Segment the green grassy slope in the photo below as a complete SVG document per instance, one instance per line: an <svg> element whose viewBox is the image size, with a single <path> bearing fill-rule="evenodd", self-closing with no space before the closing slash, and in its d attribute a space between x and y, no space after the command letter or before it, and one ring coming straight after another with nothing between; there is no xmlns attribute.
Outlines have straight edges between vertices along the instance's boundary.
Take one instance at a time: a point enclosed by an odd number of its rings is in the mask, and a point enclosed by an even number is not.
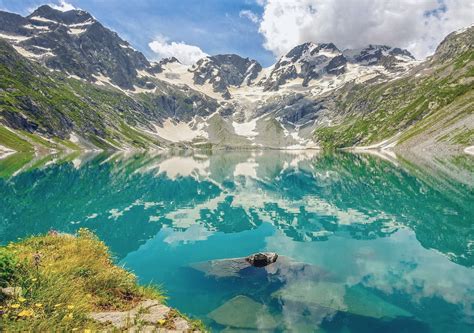
<svg viewBox="0 0 474 333"><path fill-rule="evenodd" d="M186 94L166 86L160 86L160 90L152 96L145 94L127 94L118 90L101 87L68 77L61 73L51 71L22 57L6 42L0 39L0 113L0 145L19 151L30 151L35 146L57 149L65 148L74 149L79 147L68 140L73 131L91 145L103 149L111 149L127 147L144 148L163 146L163 142L145 132L137 132L136 128L151 128L150 122L174 115L191 118L193 114L193 105L198 100L204 100L212 111L218 105L193 92ZM6 125L11 129L24 131L20 136L2 127ZM41 139L38 135L56 140L56 144ZM198 110L198 114L206 111Z"/></svg>
<svg viewBox="0 0 474 333"><path fill-rule="evenodd" d="M324 147L343 147L373 144L389 138L401 132L400 142L405 141L427 132L436 125L447 126L455 121L465 119L474 113L473 97L474 83L474 49L472 40L474 40L474 27L460 35L451 35L441 44L432 60L417 67L407 76L384 83L374 84L360 84L343 89L335 98L336 112L338 119L334 126L318 128L315 132L315 137ZM469 144L473 142L472 129L467 126L460 129L458 135L454 140L464 144ZM449 50L450 56L445 55Z"/></svg>

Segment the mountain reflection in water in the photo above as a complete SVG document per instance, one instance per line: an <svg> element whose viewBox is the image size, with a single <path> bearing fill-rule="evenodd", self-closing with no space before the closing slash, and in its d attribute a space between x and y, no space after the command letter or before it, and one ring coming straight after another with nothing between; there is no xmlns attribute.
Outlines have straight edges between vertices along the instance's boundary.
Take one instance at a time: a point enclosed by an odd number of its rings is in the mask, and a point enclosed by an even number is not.
<svg viewBox="0 0 474 333"><path fill-rule="evenodd" d="M231 328L284 330L295 326L304 331L318 326L322 331L366 331L364 327L385 330L407 327L417 331L469 331L474 323L474 221L474 195L471 183L440 175L402 160L395 163L371 155L343 153L325 154L314 151L284 152L280 151L207 153L178 153L48 156L37 158L16 154L0 161L0 239L2 243L53 229L71 233L82 227L92 229L109 246L119 261L134 271L142 282L163 283L170 297L170 304L184 312L201 318L216 330ZM250 276L216 277L192 268L195 263L217 259L239 257L261 250L275 251L304 266L281 267L277 274ZM262 312L268 326L240 327L227 312L235 306L245 306ZM375 311L374 306L386 310L389 315ZM324 291L330 290L330 296L323 297Z"/></svg>

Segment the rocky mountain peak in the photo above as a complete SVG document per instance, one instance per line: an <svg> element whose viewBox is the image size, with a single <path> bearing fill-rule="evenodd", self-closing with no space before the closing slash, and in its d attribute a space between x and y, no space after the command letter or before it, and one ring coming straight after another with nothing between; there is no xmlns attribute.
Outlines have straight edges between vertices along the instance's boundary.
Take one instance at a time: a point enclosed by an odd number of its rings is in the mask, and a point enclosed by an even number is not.
<svg viewBox="0 0 474 333"><path fill-rule="evenodd" d="M153 74L157 74L161 73L166 69L168 65L178 64L182 64L181 63L176 57L167 57L169 58L164 58L156 62L152 62L150 66L147 70L149 73Z"/></svg>
<svg viewBox="0 0 474 333"><path fill-rule="evenodd" d="M344 74L346 61L341 52L333 43L318 43L308 42L297 46L291 50L285 55L278 60L269 76L259 83L263 85L265 90L278 90L280 86L285 84L289 81L296 79L303 79L303 86L307 86L311 80L316 79L327 73L330 74Z"/></svg>
<svg viewBox="0 0 474 333"><path fill-rule="evenodd" d="M348 49L343 52L344 56L348 59L348 61L359 63L366 65L380 65L384 59L392 57L396 57L398 61L404 62L409 61L415 60L412 54L408 51L400 48L396 48L385 45L367 45L369 46L359 49Z"/></svg>
<svg viewBox="0 0 474 333"><path fill-rule="evenodd" d="M21 33L22 29L24 34L25 32L26 34L26 29L22 27L26 25L30 22L27 19L17 14L1 11L0 12L0 27L2 27L2 31L9 33Z"/></svg>
<svg viewBox="0 0 474 333"><path fill-rule="evenodd" d="M443 62L448 61L454 57L462 54L468 52L474 48L474 24L464 28L451 33L443 40L437 48L432 58L432 61L439 61Z"/></svg>
<svg viewBox="0 0 474 333"><path fill-rule="evenodd" d="M296 62L301 61L311 61L311 59L320 56L333 57L338 55L342 52L332 43L319 43L308 42L303 44L302 44L295 47L291 50L282 58L283 62L286 61Z"/></svg>
<svg viewBox="0 0 474 333"><path fill-rule="evenodd" d="M137 70L141 70L151 67L144 55L134 49L116 33L105 27L88 13L81 10L59 11L47 5L43 5L26 17L8 13L0 13L0 32L15 48L21 54L52 69L62 71L89 81L115 85L121 88L133 90L135 85L141 84L137 78Z"/></svg>
<svg viewBox="0 0 474 333"><path fill-rule="evenodd" d="M181 64L181 62L175 57L169 57L167 58L161 59L159 62L159 64L164 65L175 63Z"/></svg>
<svg viewBox="0 0 474 333"><path fill-rule="evenodd" d="M43 5L36 9L33 13L28 16L29 19L35 19L39 20L43 19L43 21L48 22L47 20L57 23L66 24L66 25L77 24L83 23L89 21L95 21L93 17L88 12L81 10L72 10L64 12L53 8L48 5Z"/></svg>
<svg viewBox="0 0 474 333"><path fill-rule="evenodd" d="M230 96L228 89L231 86L238 87L242 85L249 85L255 80L262 69L262 66L256 61L248 58L244 58L234 54L225 54L221 55L210 56L200 59L197 63L193 65L190 71L194 73L193 79L195 84L202 85L206 84L211 84L215 92L221 93L225 98L229 98Z"/></svg>

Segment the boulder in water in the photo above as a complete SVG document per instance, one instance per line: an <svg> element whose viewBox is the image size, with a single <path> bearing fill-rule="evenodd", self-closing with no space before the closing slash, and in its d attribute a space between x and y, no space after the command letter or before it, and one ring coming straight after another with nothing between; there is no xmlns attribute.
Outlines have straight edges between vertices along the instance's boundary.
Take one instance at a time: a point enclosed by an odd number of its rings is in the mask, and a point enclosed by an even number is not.
<svg viewBox="0 0 474 333"><path fill-rule="evenodd" d="M273 252L261 252L248 256L246 259L247 262L256 267L264 267L269 265L275 262L278 258L278 254Z"/></svg>
<svg viewBox="0 0 474 333"><path fill-rule="evenodd" d="M329 282L297 281L286 285L272 294L273 298L279 299L281 303L298 303L310 307L317 306L338 311L347 312L357 315L379 319L383 318L412 317L413 315L405 310L383 299L360 285L348 286L344 284Z"/></svg>

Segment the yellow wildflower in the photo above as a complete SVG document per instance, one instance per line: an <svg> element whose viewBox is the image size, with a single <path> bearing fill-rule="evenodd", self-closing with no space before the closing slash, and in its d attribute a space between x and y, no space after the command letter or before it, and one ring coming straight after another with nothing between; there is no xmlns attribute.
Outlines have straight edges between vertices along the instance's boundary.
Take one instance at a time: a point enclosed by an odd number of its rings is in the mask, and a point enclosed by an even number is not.
<svg viewBox="0 0 474 333"><path fill-rule="evenodd" d="M68 305L67 308L69 310L73 310L75 308L74 305Z"/></svg>
<svg viewBox="0 0 474 333"><path fill-rule="evenodd" d="M10 305L11 308L16 309L20 308L20 304L14 304Z"/></svg>
<svg viewBox="0 0 474 333"><path fill-rule="evenodd" d="M82 333L92 333L92 330L90 329L84 329L84 332Z"/></svg>
<svg viewBox="0 0 474 333"><path fill-rule="evenodd" d="M19 297L18 300L21 304L22 303L26 302L26 299L23 297Z"/></svg>
<svg viewBox="0 0 474 333"><path fill-rule="evenodd" d="M69 314L65 316L65 319L70 320L74 319L73 318L73 313L69 313Z"/></svg>
<svg viewBox="0 0 474 333"><path fill-rule="evenodd" d="M36 303L35 306L39 308L43 307L43 304L39 303Z"/></svg>
<svg viewBox="0 0 474 333"><path fill-rule="evenodd" d="M30 317L34 315L34 312L31 310L25 310L21 311L18 315L18 317Z"/></svg>
<svg viewBox="0 0 474 333"><path fill-rule="evenodd" d="M159 325L164 325L166 322L166 320L162 319L157 321Z"/></svg>

